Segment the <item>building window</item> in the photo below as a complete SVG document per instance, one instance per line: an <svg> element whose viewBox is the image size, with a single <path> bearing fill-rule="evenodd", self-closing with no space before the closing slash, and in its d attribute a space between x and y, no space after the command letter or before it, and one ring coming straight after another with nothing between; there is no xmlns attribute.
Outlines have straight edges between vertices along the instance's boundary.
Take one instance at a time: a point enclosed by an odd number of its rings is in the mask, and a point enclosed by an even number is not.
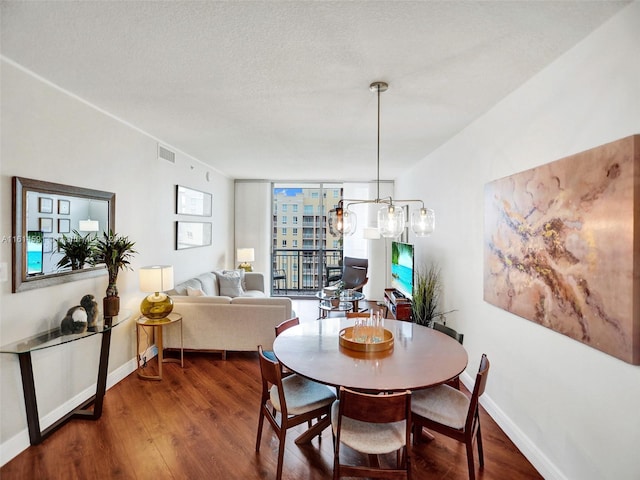
<svg viewBox="0 0 640 480"><path fill-rule="evenodd" d="M293 216L293 224L296 225L298 224L298 216Z"/></svg>
<svg viewBox="0 0 640 480"><path fill-rule="evenodd" d="M282 241L282 247L285 248L287 247L287 241L288 240L284 239Z"/></svg>
<svg viewBox="0 0 640 480"><path fill-rule="evenodd" d="M282 234L283 236L287 235L287 228L285 227L283 228L282 229Z"/></svg>
<svg viewBox="0 0 640 480"><path fill-rule="evenodd" d="M292 207L293 207L293 211L294 213L298 212L298 206L297 204L293 204Z"/></svg>
<svg viewBox="0 0 640 480"><path fill-rule="evenodd" d="M287 218L287 216L282 216L282 224L286 225L288 221Z"/></svg>
<svg viewBox="0 0 640 480"><path fill-rule="evenodd" d="M287 212L288 205L287 204L283 204L281 205L282 209L282 212Z"/></svg>
<svg viewBox="0 0 640 480"><path fill-rule="evenodd" d="M292 248L296 248L298 247L298 243L296 239L295 238L292 242Z"/></svg>
<svg viewBox="0 0 640 480"><path fill-rule="evenodd" d="M292 234L295 236L299 235L298 234L298 230L297 228L293 228L292 230Z"/></svg>

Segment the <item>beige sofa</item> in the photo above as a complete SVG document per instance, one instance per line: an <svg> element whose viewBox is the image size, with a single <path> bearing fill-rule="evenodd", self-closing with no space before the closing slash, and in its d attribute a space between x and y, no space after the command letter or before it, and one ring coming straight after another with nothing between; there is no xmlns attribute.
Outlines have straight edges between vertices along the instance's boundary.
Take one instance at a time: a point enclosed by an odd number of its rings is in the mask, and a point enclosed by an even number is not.
<svg viewBox="0 0 640 480"><path fill-rule="evenodd" d="M260 343L265 349L271 349L275 336L275 326L294 315L291 300L285 297L268 297L265 293L263 274L257 272L225 271L226 275L221 272L207 272L176 285L174 289L167 292L175 302L173 311L182 315L183 343L185 350L213 351L222 352L224 360L227 351L255 351ZM176 349L180 347L180 333L179 324L165 327L163 344L165 348ZM234 277L241 273L243 277L241 291L235 291L236 284L229 286L227 275Z"/></svg>

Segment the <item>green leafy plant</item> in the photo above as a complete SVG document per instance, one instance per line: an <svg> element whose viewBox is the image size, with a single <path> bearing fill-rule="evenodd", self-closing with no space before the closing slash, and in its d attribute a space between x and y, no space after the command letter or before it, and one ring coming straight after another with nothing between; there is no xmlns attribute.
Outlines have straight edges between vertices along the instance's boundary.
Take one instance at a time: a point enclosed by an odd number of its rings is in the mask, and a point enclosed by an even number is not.
<svg viewBox="0 0 640 480"><path fill-rule="evenodd" d="M85 263L92 265L94 264L95 246L95 237L92 233L82 236L77 230L73 230L73 235L67 236L63 234L62 237L56 240L58 250L65 254L57 263L57 268L59 269L71 267L71 270L78 270L84 268Z"/></svg>
<svg viewBox="0 0 640 480"><path fill-rule="evenodd" d="M414 281L412 305L412 314L414 323L431 327L435 318L444 314L444 312L438 312L439 301L442 288L440 273L440 269L436 264L431 264L426 267L422 267L417 269L414 275Z"/></svg>
<svg viewBox="0 0 640 480"><path fill-rule="evenodd" d="M130 265L130 261L137 252L134 249L135 242L130 241L126 236L116 234L111 231L109 233L103 232L103 237L96 241L94 260L96 264L104 263L108 271L109 283L106 294L109 296L117 296L118 292L116 284L118 274L121 269L131 269Z"/></svg>

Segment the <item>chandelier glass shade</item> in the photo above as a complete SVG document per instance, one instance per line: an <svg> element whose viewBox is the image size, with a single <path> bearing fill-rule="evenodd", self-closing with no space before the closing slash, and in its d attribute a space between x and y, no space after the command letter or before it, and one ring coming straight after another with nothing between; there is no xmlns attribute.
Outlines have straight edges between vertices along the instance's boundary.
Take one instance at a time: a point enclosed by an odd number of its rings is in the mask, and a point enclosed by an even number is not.
<svg viewBox="0 0 640 480"><path fill-rule="evenodd" d="M412 230L417 237L429 236L435 230L435 212L431 209L425 207L423 201L418 199L402 200L395 200L390 197L380 198L380 93L388 90L388 84L384 82L375 82L370 85L370 90L377 93L377 196L376 200L366 199L342 199L334 209L330 210L328 217L329 233L334 236L351 235L356 231L357 219L355 212L349 210L349 206L359 204L381 204L385 205L378 210L377 217L378 222L377 226L380 236L388 238L396 238L403 233L407 221L403 206L412 203L421 203L421 208L411 214L410 222Z"/></svg>

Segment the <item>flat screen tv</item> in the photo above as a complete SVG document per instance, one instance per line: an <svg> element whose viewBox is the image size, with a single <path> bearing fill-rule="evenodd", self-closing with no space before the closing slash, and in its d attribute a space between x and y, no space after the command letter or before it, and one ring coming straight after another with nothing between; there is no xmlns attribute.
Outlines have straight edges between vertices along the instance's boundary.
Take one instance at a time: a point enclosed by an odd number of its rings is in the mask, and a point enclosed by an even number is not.
<svg viewBox="0 0 640 480"><path fill-rule="evenodd" d="M27 246L26 250L27 256L27 274L32 275L41 274L43 271L43 232L39 231L27 231Z"/></svg>
<svg viewBox="0 0 640 480"><path fill-rule="evenodd" d="M414 246L410 244L393 241L392 243L391 262L391 287L395 289L408 298L412 300L414 276Z"/></svg>

